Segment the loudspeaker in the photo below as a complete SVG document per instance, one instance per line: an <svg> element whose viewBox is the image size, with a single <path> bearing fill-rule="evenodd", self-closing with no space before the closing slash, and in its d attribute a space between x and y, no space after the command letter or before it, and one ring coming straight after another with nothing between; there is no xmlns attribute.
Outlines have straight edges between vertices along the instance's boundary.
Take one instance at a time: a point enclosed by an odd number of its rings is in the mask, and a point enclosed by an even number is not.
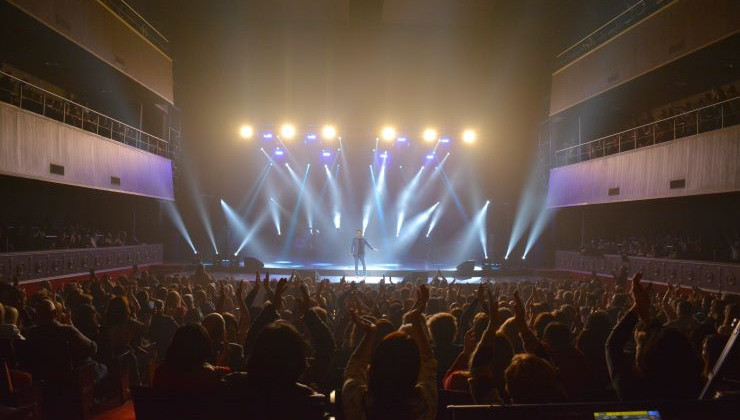
<svg viewBox="0 0 740 420"><path fill-rule="evenodd" d="M253 257L244 257L244 267L246 271L250 271L250 272L259 270L263 270L264 266L264 263L258 259Z"/></svg>
<svg viewBox="0 0 740 420"><path fill-rule="evenodd" d="M468 260L461 263L457 266L457 272L455 278L460 279L468 279L472 277L474 273L475 267L475 260Z"/></svg>

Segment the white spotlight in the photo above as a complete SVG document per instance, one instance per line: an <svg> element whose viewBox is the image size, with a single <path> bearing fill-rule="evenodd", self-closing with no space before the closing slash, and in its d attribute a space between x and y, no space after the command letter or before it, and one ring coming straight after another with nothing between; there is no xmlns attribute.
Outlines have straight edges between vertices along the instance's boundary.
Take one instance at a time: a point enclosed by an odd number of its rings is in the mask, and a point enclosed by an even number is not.
<svg viewBox="0 0 740 420"><path fill-rule="evenodd" d="M437 138L437 131L432 128L428 128L424 130L423 135L423 139L427 142L432 142L436 140Z"/></svg>
<svg viewBox="0 0 740 420"><path fill-rule="evenodd" d="M387 126L383 128L381 132L381 136L384 141L391 141L395 139L396 137L396 131L393 127L389 126Z"/></svg>
<svg viewBox="0 0 740 420"><path fill-rule="evenodd" d="M254 134L254 130L252 126L248 125L242 125L239 130L240 137L245 138L243 139L248 139L252 138Z"/></svg>
<svg viewBox="0 0 740 420"><path fill-rule="evenodd" d="M282 125L280 130L281 138L289 140L295 137L296 133L296 127L289 123L287 123Z"/></svg>
<svg viewBox="0 0 740 420"><path fill-rule="evenodd" d="M463 133L463 141L468 144L470 144L474 143L477 137L477 135L475 131L471 129L466 129Z"/></svg>
<svg viewBox="0 0 740 420"><path fill-rule="evenodd" d="M330 125L325 125L322 129L322 137L326 140L333 140L337 135L337 130L334 126Z"/></svg>

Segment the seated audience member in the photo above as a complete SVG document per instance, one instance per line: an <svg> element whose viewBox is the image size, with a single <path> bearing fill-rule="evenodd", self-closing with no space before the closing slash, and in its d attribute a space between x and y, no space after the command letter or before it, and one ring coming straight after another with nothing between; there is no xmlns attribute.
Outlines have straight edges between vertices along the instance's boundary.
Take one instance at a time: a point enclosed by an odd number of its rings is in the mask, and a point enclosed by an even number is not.
<svg viewBox="0 0 740 420"><path fill-rule="evenodd" d="M703 370L702 375L705 381L708 380L713 370L716 363L719 359L728 341L727 337L715 334L713 334L704 338L702 348L702 354L701 354L703 365Z"/></svg>
<svg viewBox="0 0 740 420"><path fill-rule="evenodd" d="M556 367L558 374L558 379L563 386L566 396L569 401L584 401L589 390L589 380L591 376L587 360L584 355L571 344L571 336L570 329L565 325L558 322L552 322L545 329L543 338L541 343L551 362Z"/></svg>
<svg viewBox="0 0 740 420"><path fill-rule="evenodd" d="M611 329L608 316L605 311L597 311L588 315L585 325L576 338L576 348L583 353L586 359L591 377L590 380L590 395L589 400L600 401L610 400L614 398L613 392L609 390L611 383L607 366L605 353L604 349L607 338Z"/></svg>
<svg viewBox="0 0 740 420"><path fill-rule="evenodd" d="M14 307L10 306L4 306L0 303L0 319L2 322L0 325L0 340L6 340L12 344L15 340L25 340L25 337L21 333L17 325L18 313Z"/></svg>
<svg viewBox="0 0 740 420"><path fill-rule="evenodd" d="M165 362L156 369L153 384L154 389L186 393L201 394L214 390L219 386L220 379L229 371L223 368L215 367L207 362L211 354L211 343L207 331L199 324L188 324L178 328L166 353Z"/></svg>
<svg viewBox="0 0 740 420"><path fill-rule="evenodd" d="M686 300L680 300L676 305L676 318L666 323L665 326L668 327L673 328L681 332L689 338L695 330L699 328L700 324L694 317L694 311L691 303Z"/></svg>
<svg viewBox="0 0 740 420"><path fill-rule="evenodd" d="M107 309L103 317L103 323L100 336L101 351L105 353L101 354L102 360L110 362L124 354L130 364L130 380L132 385L138 385L141 381L145 356L142 346L142 340L146 331L145 325L132 317L128 298L121 296L115 296L109 300Z"/></svg>
<svg viewBox="0 0 740 420"><path fill-rule="evenodd" d="M241 345L233 342L226 341L226 324L223 316L217 312L213 312L206 316L202 323L208 333L211 340L212 348L209 363L221 366L227 366L233 370L241 370L244 360L243 350Z"/></svg>
<svg viewBox="0 0 740 420"><path fill-rule="evenodd" d="M434 355L438 362L437 376L438 386L441 389L444 375L447 371L461 350L460 346L454 343L454 340L457 335L457 322L454 316L446 312L441 312L431 316L427 322L433 343Z"/></svg>
<svg viewBox="0 0 740 420"><path fill-rule="evenodd" d="M469 392L468 380L471 376L469 365L470 358L488 325L488 316L483 313L479 313L474 319L472 328L466 332L463 338L463 350L459 353L457 357L446 373L444 379L444 385L443 389L453 391ZM506 347L498 340L495 344L495 352ZM508 362L505 362L504 370L507 365L508 367ZM497 334L497 341L501 334Z"/></svg>
<svg viewBox="0 0 740 420"><path fill-rule="evenodd" d="M606 349L607 361L612 382L620 399L625 400L666 399L695 399L699 394L702 385L700 360L687 337L676 329L663 327L652 318L649 291L640 285L641 273L633 275L632 286L633 305L615 327L607 340ZM636 344L636 353L631 359L623 350L633 331Z"/></svg>
<svg viewBox="0 0 740 420"><path fill-rule="evenodd" d="M246 367L246 373L236 373L226 376L225 383L228 395L243 399L242 411L245 419L286 420L301 418L308 420L324 418L323 396L315 392L309 387L298 382L306 367L307 346L305 342L296 329L286 321L279 320L269 324L261 329L250 352ZM281 293L275 292L278 298Z"/></svg>
<svg viewBox="0 0 740 420"><path fill-rule="evenodd" d="M533 354L525 353L515 355L505 373L506 383L506 389L513 404L543 404L563 402L565 397L556 377L556 370L549 362Z"/></svg>
<svg viewBox="0 0 740 420"><path fill-rule="evenodd" d="M157 351L157 357L159 362L163 361L171 342L178 327L177 322L170 316L163 313L164 303L158 299L153 299L152 315L146 337L152 342Z"/></svg>
<svg viewBox="0 0 740 420"><path fill-rule="evenodd" d="M70 366L77 367L87 363L93 363L91 358L96 354L97 348L96 343L86 337L78 330L74 326L61 324L57 319L57 309L55 303L49 299L43 299L36 305L36 320L37 326L30 329L22 349L18 351L22 366L30 372L34 378L41 379L62 380L68 378L70 373ZM96 371L98 379L102 378L106 371L105 366L96 364Z"/></svg>
<svg viewBox="0 0 740 420"><path fill-rule="evenodd" d="M98 343L100 339L100 327L99 316L94 307L90 304L83 304L85 305L80 305L72 309L72 322L74 326L88 338Z"/></svg>
<svg viewBox="0 0 740 420"><path fill-rule="evenodd" d="M374 351L371 344L376 330L375 325L364 320L355 313L353 317L355 323L365 334L347 364L342 394L345 416L349 418L361 420L387 419L430 420L435 418L437 407L436 362L424 330L423 311L429 298L429 290L423 283L419 288L417 301L405 318L411 323L410 336L402 332L392 333L385 337Z"/></svg>
<svg viewBox="0 0 740 420"><path fill-rule="evenodd" d="M469 390L475 402L480 404L501 403L509 400L508 394L505 389L504 372L511 361L513 356L513 349L506 336L496 331L497 319L500 313L497 298L493 296L491 292L486 290L489 307L489 315L487 325L470 359L470 367Z"/></svg>

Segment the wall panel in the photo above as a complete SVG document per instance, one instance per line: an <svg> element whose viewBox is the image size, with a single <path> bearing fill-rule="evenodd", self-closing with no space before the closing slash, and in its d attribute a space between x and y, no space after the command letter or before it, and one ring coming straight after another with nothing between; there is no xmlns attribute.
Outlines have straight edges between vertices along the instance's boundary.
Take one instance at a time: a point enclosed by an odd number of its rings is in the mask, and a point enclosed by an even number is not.
<svg viewBox="0 0 740 420"><path fill-rule="evenodd" d="M116 191L170 200L174 199L172 176L172 164L169 159L129 146L18 108L0 102L0 173L29 178L99 189ZM50 173L49 164L63 165L65 172L63 176ZM120 177L120 185L111 185L111 176Z"/></svg>
<svg viewBox="0 0 740 420"><path fill-rule="evenodd" d="M548 207L559 207L645 199L735 191L740 190L740 126L734 126L631 151L551 169L548 193ZM670 180L685 179L685 188L670 189ZM608 189L619 187L619 195L608 196Z"/></svg>

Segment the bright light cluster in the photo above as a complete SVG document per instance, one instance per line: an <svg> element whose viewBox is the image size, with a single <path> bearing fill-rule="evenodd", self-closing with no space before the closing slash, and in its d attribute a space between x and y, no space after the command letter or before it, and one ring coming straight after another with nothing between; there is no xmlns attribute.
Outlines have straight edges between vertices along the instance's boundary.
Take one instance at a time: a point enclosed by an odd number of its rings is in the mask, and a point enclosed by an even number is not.
<svg viewBox="0 0 740 420"><path fill-rule="evenodd" d="M298 135L299 131L297 127L291 123L284 123L276 133L268 129L261 131L261 137L266 140L271 140L278 134L280 139L285 140L292 140ZM380 129L379 133L382 140L386 142L391 142L395 141L401 143L409 142L409 135L400 135L397 129L389 124ZM419 138L428 143L437 142L447 144L451 142L451 137L448 135L441 135L434 127L428 127L419 133ZM320 129L321 137L328 142L338 137L338 130L335 125L327 124ZM476 142L477 138L477 132L471 128L466 128L461 133L459 138L466 144L471 144ZM258 131L252 125L244 124L239 127L239 136L244 139L252 139ZM317 139L316 131L310 130L304 133L307 141L312 141Z"/></svg>

